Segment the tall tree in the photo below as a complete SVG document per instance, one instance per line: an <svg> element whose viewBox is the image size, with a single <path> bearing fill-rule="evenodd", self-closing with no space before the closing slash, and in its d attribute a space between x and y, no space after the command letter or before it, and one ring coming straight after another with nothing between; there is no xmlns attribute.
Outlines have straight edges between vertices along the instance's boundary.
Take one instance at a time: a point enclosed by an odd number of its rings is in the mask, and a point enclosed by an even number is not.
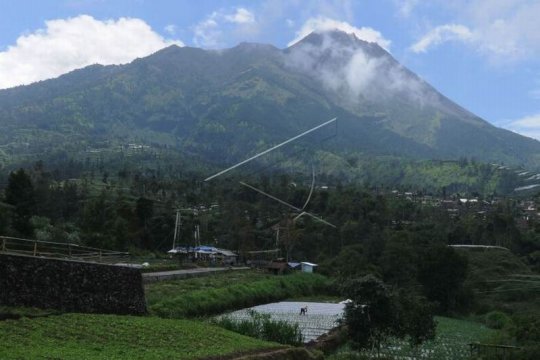
<svg viewBox="0 0 540 360"><path fill-rule="evenodd" d="M354 347L359 348L375 348L379 350L382 343L389 337L397 334L398 327L396 322L394 306L392 302L390 290L385 285L382 281L372 275L368 275L361 278L354 279L346 282L343 289L344 294L353 301L347 305L345 312L345 322L348 327L348 333Z"/></svg>
<svg viewBox="0 0 540 360"><path fill-rule="evenodd" d="M353 347L360 349L376 349L379 353L381 345L391 337L402 338L408 338L413 345L417 345L435 336L435 324L433 318L433 307L422 297L393 292L381 281L373 275L368 275L363 277L350 280L343 287L343 293L353 301L345 308L345 322L348 327L348 331Z"/></svg>
<svg viewBox="0 0 540 360"><path fill-rule="evenodd" d="M443 312L447 312L455 310L456 306L456 301L463 288L463 284L467 275L468 260L450 247L440 245L429 248L420 263L419 280L423 286L426 296L428 299L439 304L439 310Z"/></svg>
<svg viewBox="0 0 540 360"><path fill-rule="evenodd" d="M14 207L12 214L12 226L20 235L29 237L33 235L33 228L30 222L31 216L35 214L35 191L30 176L22 168L14 172L10 173L8 180L8 184L5 190L5 194L6 202Z"/></svg>

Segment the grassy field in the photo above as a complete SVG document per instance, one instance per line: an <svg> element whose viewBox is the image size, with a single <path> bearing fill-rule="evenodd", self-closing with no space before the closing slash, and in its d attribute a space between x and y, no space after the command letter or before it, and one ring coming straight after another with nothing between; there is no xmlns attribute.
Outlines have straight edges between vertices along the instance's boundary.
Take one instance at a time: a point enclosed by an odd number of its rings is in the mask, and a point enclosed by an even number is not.
<svg viewBox="0 0 540 360"><path fill-rule="evenodd" d="M315 274L297 273L291 275L273 276L257 272L249 271L245 272L218 274L206 277L149 284L146 288L147 303L151 314L168 318L178 318L214 315L230 310L234 310L293 297L318 294L324 294L329 286L329 280L323 276Z"/></svg>
<svg viewBox="0 0 540 360"><path fill-rule="evenodd" d="M175 280L150 283L145 285L145 292L147 303L150 306L164 300L195 291L200 291L226 287L232 284L244 284L276 277L265 272L248 270L246 271L231 271L214 273L207 276Z"/></svg>
<svg viewBox="0 0 540 360"><path fill-rule="evenodd" d="M488 328L480 323L443 317L436 317L437 325L437 334L435 339L427 342L417 349L413 349L406 341L399 340L391 341L382 348L380 353L388 358L397 359L413 358L424 359L451 360L470 359L470 352L468 344L474 342L481 342L493 336L497 331ZM358 359L367 358L371 358L375 356L375 352L369 352L359 353L345 350L331 357L332 360Z"/></svg>
<svg viewBox="0 0 540 360"><path fill-rule="evenodd" d="M2 306L0 306L0 319L11 319L16 318L27 317L31 318L38 317L47 316L56 314L60 314L60 312L56 310L48 309L42 309L26 307Z"/></svg>
<svg viewBox="0 0 540 360"><path fill-rule="evenodd" d="M482 314L495 310L501 310L509 314L516 314L523 315L527 314L534 315L540 313L540 275L532 273L530 269L515 255L508 251L495 249L484 250L480 249L459 249L459 252L468 257L470 270L467 282L475 291L476 305L475 312Z"/></svg>
<svg viewBox="0 0 540 360"><path fill-rule="evenodd" d="M278 344L246 337L207 323L181 319L165 319L153 316L143 317L79 314L60 314L56 311L49 311L30 308L0 307L0 314L5 320L0 322L0 359L184 359L195 359L228 356L232 354L279 347ZM329 281L323 276L312 274L298 274L276 277L263 272L247 271L216 273L206 277L147 284L146 290L149 307L152 314L167 317L201 316L218 313L225 310L240 308L271 300L300 295L312 295L326 289Z"/></svg>
<svg viewBox="0 0 540 360"><path fill-rule="evenodd" d="M0 359L161 359L166 358L185 359L228 356L232 354L276 347L280 345L243 336L206 323L179 319L183 317L204 316L279 300L295 298L320 300L328 290L330 280L320 275L299 273L283 276L275 276L255 271L217 273L204 277L146 284L146 295L151 315L160 316L138 317L106 315L58 314L48 316L50 312L34 309L2 307L0 312L22 316L22 319L0 321ZM395 340L386 345L381 353L390 358L405 358L412 355L423 359L467 359L469 354L468 343L481 342L493 337L497 332L479 323L442 317L437 317L437 338L414 350L405 341ZM495 254L504 257L487 273L475 272L474 281L483 281L486 291L506 285L492 284L486 281L496 275L500 278L515 275L515 269L524 270L504 255ZM372 353L356 353L345 350L332 359L356 359L373 357ZM474 254L476 264L493 259L492 254ZM529 274L523 277L527 281L534 276ZM327 296L328 300L334 300L334 296ZM37 316L31 320L25 316ZM505 296L504 292L496 296Z"/></svg>
<svg viewBox="0 0 540 360"><path fill-rule="evenodd" d="M33 319L8 320L0 322L0 337L2 341L0 348L0 359L196 359L212 356L221 356L260 349L280 347L279 345L243 336L208 324L185 320L175 320L150 317L141 317L102 315L67 314Z"/></svg>

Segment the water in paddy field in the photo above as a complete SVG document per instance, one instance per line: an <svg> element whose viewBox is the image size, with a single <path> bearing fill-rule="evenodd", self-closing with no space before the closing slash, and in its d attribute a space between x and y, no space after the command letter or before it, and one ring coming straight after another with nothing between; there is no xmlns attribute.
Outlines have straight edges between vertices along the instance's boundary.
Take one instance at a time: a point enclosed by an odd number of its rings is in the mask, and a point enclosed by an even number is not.
<svg viewBox="0 0 540 360"><path fill-rule="evenodd" d="M249 311L253 310L259 313L270 314L273 320L282 320L291 323L297 323L304 337L304 341L308 342L328 332L338 325L338 320L342 318L344 313L345 304L341 303L294 302L278 302L253 307L237 311L226 315L232 318L241 320L250 318ZM307 306L307 311L306 315L300 315L300 309Z"/></svg>

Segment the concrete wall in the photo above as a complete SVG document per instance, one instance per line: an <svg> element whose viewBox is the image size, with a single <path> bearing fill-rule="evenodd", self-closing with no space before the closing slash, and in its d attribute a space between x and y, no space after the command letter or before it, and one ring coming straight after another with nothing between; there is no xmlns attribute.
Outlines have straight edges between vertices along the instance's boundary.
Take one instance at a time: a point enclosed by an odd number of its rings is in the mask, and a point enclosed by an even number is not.
<svg viewBox="0 0 540 360"><path fill-rule="evenodd" d="M21 306L56 309L64 311L77 312L123 314L146 314L146 306L140 270L125 267L65 260L41 258L19 255L0 254L0 305Z"/></svg>

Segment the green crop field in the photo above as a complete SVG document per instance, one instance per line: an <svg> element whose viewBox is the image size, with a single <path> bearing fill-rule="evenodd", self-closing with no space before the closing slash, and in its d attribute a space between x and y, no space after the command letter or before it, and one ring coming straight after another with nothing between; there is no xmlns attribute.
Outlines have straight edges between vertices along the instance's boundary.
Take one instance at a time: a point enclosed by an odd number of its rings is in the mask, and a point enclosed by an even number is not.
<svg viewBox="0 0 540 360"><path fill-rule="evenodd" d="M212 356L216 357L260 349L281 347L280 345L255 339L237 334L212 325L186 320L177 320L143 317L99 315L66 314L32 319L8 320L0 322L0 337L2 341L0 348L0 359L152 359L197 359Z"/></svg>
<svg viewBox="0 0 540 360"><path fill-rule="evenodd" d="M496 330L490 329L480 323L443 317L436 317L437 325L437 334L434 340L428 341L418 348L414 349L405 341L397 340L388 342L381 350L381 355L394 359L410 359L408 358L423 359L452 360L466 359L470 359L470 353L469 344L475 342L481 342L487 340L496 333ZM363 352L362 354L354 352L344 351L331 358L335 360L375 358L377 352Z"/></svg>
<svg viewBox="0 0 540 360"><path fill-rule="evenodd" d="M0 307L0 315L8 319L0 322L0 337L2 341L0 348L0 359L195 359L226 356L237 353L280 347L281 345L250 338L207 323L182 319L165 319L153 316L144 317L82 314L61 314L57 311L49 311L30 308L10 307ZM167 317L199 316L219 312L225 309L236 309L273 299L301 295L312 295L327 288L329 282L325 277L314 274L297 274L278 277L255 271L237 271L216 274L205 277L147 284L146 291L151 314Z"/></svg>

